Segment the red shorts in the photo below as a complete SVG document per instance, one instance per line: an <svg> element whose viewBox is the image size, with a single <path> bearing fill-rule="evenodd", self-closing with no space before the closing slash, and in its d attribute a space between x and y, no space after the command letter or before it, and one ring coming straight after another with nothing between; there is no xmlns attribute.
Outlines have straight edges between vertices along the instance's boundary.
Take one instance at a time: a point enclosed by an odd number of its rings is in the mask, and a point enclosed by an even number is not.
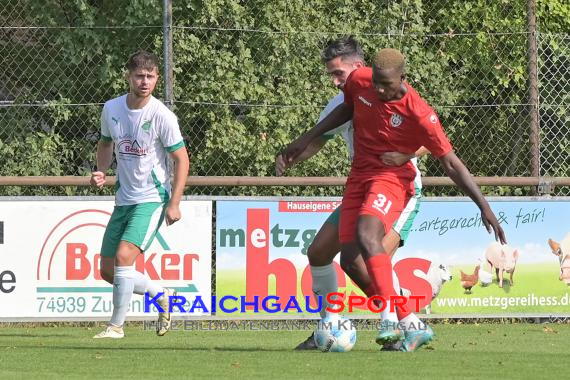
<svg viewBox="0 0 570 380"><path fill-rule="evenodd" d="M347 181L343 197L340 215L339 238L342 244L352 242L356 240L356 230L358 217L361 215L371 215L376 217L381 220L388 229L396 222L409 200L415 194L413 178L403 178L398 176L393 173L388 172L377 175L365 177L350 176Z"/></svg>

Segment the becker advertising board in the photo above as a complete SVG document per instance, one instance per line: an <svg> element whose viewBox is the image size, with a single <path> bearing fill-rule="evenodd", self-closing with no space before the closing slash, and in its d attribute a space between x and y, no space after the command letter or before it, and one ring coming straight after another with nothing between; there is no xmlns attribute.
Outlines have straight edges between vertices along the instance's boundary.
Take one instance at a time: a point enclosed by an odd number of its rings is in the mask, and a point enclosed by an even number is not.
<svg viewBox="0 0 570 380"><path fill-rule="evenodd" d="M83 319L109 317L112 310L112 286L101 279L99 272L101 243L105 228L113 210L113 201L90 201L76 200L54 201L0 201L0 213L3 224L3 242L0 246L0 272L11 272L3 275L6 280L13 279L12 284L5 281L3 288L10 291L0 291L0 318L38 318L51 319L79 317ZM191 302L197 294L209 301L211 294L211 201L182 201L181 206L182 220L170 226L163 224L148 251L136 260L136 269L164 286L174 288ZM134 295L128 316L149 316L143 310L143 296ZM191 315L204 315L199 309Z"/></svg>

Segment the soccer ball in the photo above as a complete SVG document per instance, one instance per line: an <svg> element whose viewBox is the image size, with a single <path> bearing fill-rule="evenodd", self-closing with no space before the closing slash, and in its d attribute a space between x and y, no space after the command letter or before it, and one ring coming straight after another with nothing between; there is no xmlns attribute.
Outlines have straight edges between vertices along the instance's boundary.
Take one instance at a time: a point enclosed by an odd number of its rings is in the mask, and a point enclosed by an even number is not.
<svg viewBox="0 0 570 380"><path fill-rule="evenodd" d="M352 349L356 341L356 329L348 318L338 315L330 315L320 320L314 335L315 343L320 350L324 352L347 352Z"/></svg>

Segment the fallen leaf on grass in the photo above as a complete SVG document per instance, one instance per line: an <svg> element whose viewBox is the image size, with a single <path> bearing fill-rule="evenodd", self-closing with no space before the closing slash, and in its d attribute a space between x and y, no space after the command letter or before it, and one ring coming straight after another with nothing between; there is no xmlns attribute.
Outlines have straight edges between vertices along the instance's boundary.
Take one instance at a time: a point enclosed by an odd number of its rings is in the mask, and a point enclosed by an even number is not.
<svg viewBox="0 0 570 380"><path fill-rule="evenodd" d="M547 326L544 326L543 329L544 332L547 333L558 333L557 331Z"/></svg>

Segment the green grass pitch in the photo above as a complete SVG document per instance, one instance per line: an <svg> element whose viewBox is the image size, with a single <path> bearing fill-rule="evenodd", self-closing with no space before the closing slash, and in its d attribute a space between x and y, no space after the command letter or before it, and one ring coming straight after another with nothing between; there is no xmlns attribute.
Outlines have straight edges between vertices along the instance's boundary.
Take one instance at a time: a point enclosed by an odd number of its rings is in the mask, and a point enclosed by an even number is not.
<svg viewBox="0 0 570 380"><path fill-rule="evenodd" d="M93 340L92 336L101 328L71 327L0 327L0 379L59 379L66 378L89 379L93 378L118 379L216 378L325 379L337 378L412 379L517 379L566 378L570 359L570 324L433 324L437 339L415 353L381 352L374 342L375 331L359 331L356 347L349 353L296 352L291 349L308 335L306 331L172 331L160 339L151 331L144 331L141 325L126 328L126 338L118 340Z"/></svg>

